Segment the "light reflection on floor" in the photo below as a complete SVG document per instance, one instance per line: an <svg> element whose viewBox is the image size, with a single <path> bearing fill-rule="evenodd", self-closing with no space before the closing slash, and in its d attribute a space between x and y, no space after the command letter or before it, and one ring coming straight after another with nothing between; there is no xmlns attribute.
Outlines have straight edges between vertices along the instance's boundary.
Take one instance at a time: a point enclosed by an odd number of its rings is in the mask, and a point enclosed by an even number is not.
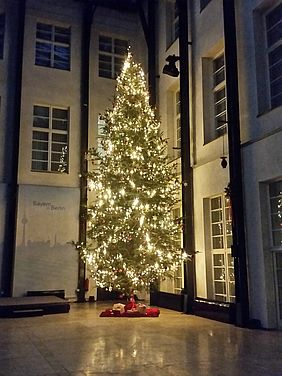
<svg viewBox="0 0 282 376"><path fill-rule="evenodd" d="M93 375L174 376L282 376L282 332L244 329L210 320L164 309L158 318L100 318L99 313L105 308L105 304L89 303L77 304L73 303L69 313L28 318L0 319L0 376L35 376L68 375L79 376Z"/></svg>

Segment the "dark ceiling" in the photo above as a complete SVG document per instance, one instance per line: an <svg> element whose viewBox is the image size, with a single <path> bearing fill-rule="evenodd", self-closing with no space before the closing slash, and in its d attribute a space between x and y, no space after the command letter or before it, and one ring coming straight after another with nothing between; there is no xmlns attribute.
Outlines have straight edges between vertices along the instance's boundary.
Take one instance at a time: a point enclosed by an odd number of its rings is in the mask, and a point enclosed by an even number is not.
<svg viewBox="0 0 282 376"><path fill-rule="evenodd" d="M93 5L105 7L115 9L122 11L124 10L129 11L136 11L138 3L141 0L76 0L78 1L86 3L92 3Z"/></svg>

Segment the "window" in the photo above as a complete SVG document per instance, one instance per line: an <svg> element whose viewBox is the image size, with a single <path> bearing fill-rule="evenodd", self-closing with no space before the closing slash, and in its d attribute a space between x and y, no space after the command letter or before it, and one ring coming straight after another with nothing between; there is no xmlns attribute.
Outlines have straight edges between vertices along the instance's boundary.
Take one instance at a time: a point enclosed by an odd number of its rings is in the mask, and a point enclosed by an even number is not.
<svg viewBox="0 0 282 376"><path fill-rule="evenodd" d="M176 40L179 36L179 14L177 1L176 0L174 4L174 8L173 27L173 40Z"/></svg>
<svg viewBox="0 0 282 376"><path fill-rule="evenodd" d="M98 120L98 126L97 143L97 149L98 153L102 156L105 154L104 149L102 143L102 142L104 135L105 120L104 120L103 116L99 115Z"/></svg>
<svg viewBox="0 0 282 376"><path fill-rule="evenodd" d="M266 29L267 49L268 59L269 79L270 93L271 109L282 105L282 3L268 13L265 18Z"/></svg>
<svg viewBox="0 0 282 376"><path fill-rule="evenodd" d="M226 103L225 77L225 67L224 54L222 54L213 60L213 97L214 109L215 131L216 137L223 135L226 131L227 122Z"/></svg>
<svg viewBox="0 0 282 376"><path fill-rule="evenodd" d="M175 95L175 116L176 114L175 121L175 142L174 142L177 153L177 157L180 157L181 153L181 121L180 114L181 116L180 109L180 93L178 90Z"/></svg>
<svg viewBox="0 0 282 376"><path fill-rule="evenodd" d="M276 289L277 299L278 317L280 322L282 323L282 252L275 252L275 259L276 281Z"/></svg>
<svg viewBox="0 0 282 376"><path fill-rule="evenodd" d="M99 76L102 77L109 78L113 79L117 77L121 70L128 47L128 41L115 38L104 36L99 36Z"/></svg>
<svg viewBox="0 0 282 376"><path fill-rule="evenodd" d="M173 293L177 294L181 294L181 290L183 289L183 265L179 265L177 269L174 274L173 283ZM180 207L176 207L178 208L173 209L173 217L175 221L181 221L181 216ZM180 249L182 245L182 234L183 233L179 232L178 237L177 244L179 248Z"/></svg>
<svg viewBox="0 0 282 376"><path fill-rule="evenodd" d="M204 136L204 143L206 144L224 135L227 131L227 104L226 91L225 68L224 52L221 52L216 55L209 56L209 51L207 57L202 57L202 73L203 95L203 114Z"/></svg>
<svg viewBox="0 0 282 376"><path fill-rule="evenodd" d="M235 301L235 290L234 267L233 259L231 256L232 230L231 207L229 198L228 198L221 195L210 199L211 246L212 258L212 269L213 291L213 298L218 301L227 301L231 302Z"/></svg>
<svg viewBox="0 0 282 376"><path fill-rule="evenodd" d="M177 1L169 1L167 2L166 11L166 15L167 39L166 37L167 47L168 47L178 38L179 34L179 13L178 8Z"/></svg>
<svg viewBox="0 0 282 376"><path fill-rule="evenodd" d="M270 211L271 221L271 225L272 241L274 253L274 262L276 293L277 308L278 312L278 317L281 324L282 322L282 180L269 185Z"/></svg>
<svg viewBox="0 0 282 376"><path fill-rule="evenodd" d="M50 107L35 105L33 111L33 121L32 144L32 156L31 171L46 171L56 172L60 171L62 162L62 156L64 159L64 163L68 166L68 154L67 150L68 146L69 111L66 109ZM63 172L69 172L66 167Z"/></svg>
<svg viewBox="0 0 282 376"><path fill-rule="evenodd" d="M274 247L282 247L282 181L281 181L270 184L269 189L270 200L271 220L272 238L272 242Z"/></svg>
<svg viewBox="0 0 282 376"><path fill-rule="evenodd" d="M70 28L65 28L41 23L37 23L36 38L36 43L35 64L41 66L50 67L65 70L70 70Z"/></svg>
<svg viewBox="0 0 282 376"><path fill-rule="evenodd" d="M0 14L0 59L3 59L4 51L4 43L5 27L5 14Z"/></svg>

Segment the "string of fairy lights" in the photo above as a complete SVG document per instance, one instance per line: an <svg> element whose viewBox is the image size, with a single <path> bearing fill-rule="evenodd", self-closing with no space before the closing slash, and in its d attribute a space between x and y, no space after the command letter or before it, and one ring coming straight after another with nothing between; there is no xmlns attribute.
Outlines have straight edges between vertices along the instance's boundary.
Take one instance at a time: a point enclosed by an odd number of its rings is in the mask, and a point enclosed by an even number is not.
<svg viewBox="0 0 282 376"><path fill-rule="evenodd" d="M173 276L183 258L179 243L180 222L172 218L172 210L178 201L180 187L175 166L168 163L166 155L166 142L163 138L160 129L160 123L150 105L145 75L140 65L134 62L129 51L120 75L117 79L116 94L112 109L107 110L104 116L105 123L101 144L104 152L99 154L97 150L91 149L88 156L94 167L88 174L88 188L94 193L94 200L88 207L88 221L87 244L77 245L83 259L87 264L97 286L110 289L126 290L147 288L160 278Z"/></svg>

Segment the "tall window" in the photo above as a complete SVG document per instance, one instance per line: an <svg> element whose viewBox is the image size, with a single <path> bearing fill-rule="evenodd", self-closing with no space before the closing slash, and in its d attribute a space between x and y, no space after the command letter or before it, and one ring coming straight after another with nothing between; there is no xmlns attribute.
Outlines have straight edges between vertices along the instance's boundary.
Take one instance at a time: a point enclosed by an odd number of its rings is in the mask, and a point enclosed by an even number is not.
<svg viewBox="0 0 282 376"><path fill-rule="evenodd" d="M117 77L121 70L124 60L124 58L127 52L128 45L128 41L120 39L99 35L99 77L111 78L113 79Z"/></svg>
<svg viewBox="0 0 282 376"><path fill-rule="evenodd" d="M228 301L233 302L235 299L234 263L231 254L232 233L231 212L230 200L223 196L218 196L210 199L210 212L211 234L212 263L213 291L215 300L222 301Z"/></svg>
<svg viewBox="0 0 282 376"><path fill-rule="evenodd" d="M174 284L173 289L173 293L177 294L181 294L181 291L183 287L183 265L179 265L176 271L175 271L173 280ZM181 209L182 208L178 207L173 210L173 217L175 221L181 221ZM179 248L181 248L182 244L182 234L180 231L178 235L178 240L177 240Z"/></svg>
<svg viewBox="0 0 282 376"><path fill-rule="evenodd" d="M269 190L270 194L271 221L272 229L272 238L273 246L276 247L281 247L282 249L282 181L280 181L270 184Z"/></svg>
<svg viewBox="0 0 282 376"><path fill-rule="evenodd" d="M49 24L37 23L36 38L36 43L35 64L41 66L50 67L65 70L70 70L70 39L71 35L70 28L66 28L52 25Z"/></svg>
<svg viewBox="0 0 282 376"><path fill-rule="evenodd" d="M105 154L104 149L102 144L103 136L104 138L103 131L105 126L105 122L104 118L100 115L98 117L98 123L97 146L97 151L101 154L99 155L103 155Z"/></svg>
<svg viewBox="0 0 282 376"><path fill-rule="evenodd" d="M174 9L173 26L173 39L176 40L179 36L179 13L177 1L175 1L174 5Z"/></svg>
<svg viewBox="0 0 282 376"><path fill-rule="evenodd" d="M180 93L178 90L175 95L175 112L176 116L175 121L175 147L177 151L177 156L179 157L181 154L181 120L180 115L181 117L180 108Z"/></svg>
<svg viewBox="0 0 282 376"><path fill-rule="evenodd" d="M282 323L282 179L280 181L270 184L269 188L270 204L271 223L272 237L272 241L274 253L275 279L276 279L276 290L277 302L278 316L281 323Z"/></svg>
<svg viewBox="0 0 282 376"><path fill-rule="evenodd" d="M179 34L179 13L178 8L177 1L167 1L166 6L166 37L167 47L168 47L178 38Z"/></svg>
<svg viewBox="0 0 282 376"><path fill-rule="evenodd" d="M225 73L225 65L224 54L222 54L213 60L213 91L214 113L214 117L216 137L220 136L226 132L227 120L226 104Z"/></svg>
<svg viewBox="0 0 282 376"><path fill-rule="evenodd" d="M4 51L4 43L5 27L5 14L0 14L0 59L3 59Z"/></svg>
<svg viewBox="0 0 282 376"><path fill-rule="evenodd" d="M33 121L32 144L32 162L31 167L32 171L46 171L56 172L60 171L60 166L62 162L62 156L64 157L64 161L67 166L68 162L68 155L67 151L68 145L69 111L66 109L35 105L33 111ZM68 172L67 167L63 172Z"/></svg>
<svg viewBox="0 0 282 376"><path fill-rule="evenodd" d="M282 105L282 3L267 14L265 19L266 23L267 49L268 54L269 76L270 91L271 109Z"/></svg>

